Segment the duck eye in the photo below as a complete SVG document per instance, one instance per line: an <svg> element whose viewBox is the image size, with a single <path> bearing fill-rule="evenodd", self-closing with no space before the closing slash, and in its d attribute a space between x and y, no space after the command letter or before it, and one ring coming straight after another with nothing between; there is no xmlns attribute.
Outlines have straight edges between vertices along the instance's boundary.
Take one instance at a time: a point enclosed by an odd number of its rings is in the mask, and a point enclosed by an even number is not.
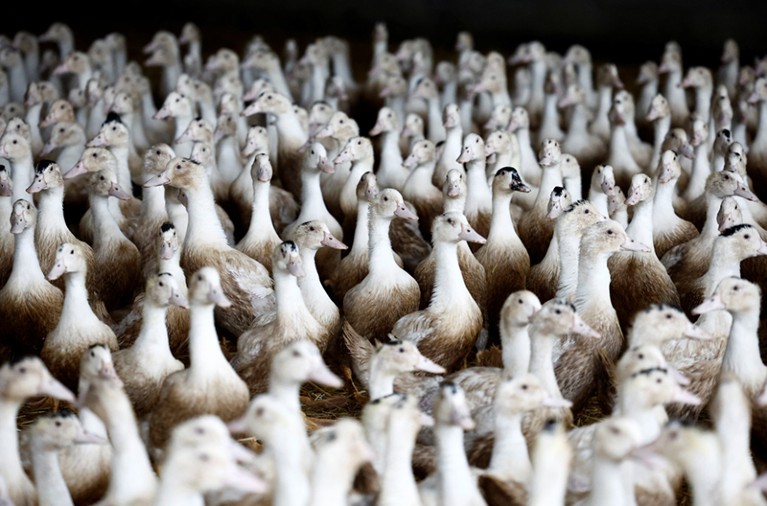
<svg viewBox="0 0 767 506"><path fill-rule="evenodd" d="M398 349L399 353L403 353L405 352L405 348L403 347L401 347Z"/></svg>
<svg viewBox="0 0 767 506"><path fill-rule="evenodd" d="M750 235L749 234L745 234L744 237L746 239L750 239Z"/></svg>
<svg viewBox="0 0 767 506"><path fill-rule="evenodd" d="M309 230L313 232L315 231L315 227L314 226L311 226L310 225Z"/></svg>
<svg viewBox="0 0 767 506"><path fill-rule="evenodd" d="M661 378L657 378L656 381L657 384L661 384L662 383L662 379Z"/></svg>
<svg viewBox="0 0 767 506"><path fill-rule="evenodd" d="M22 367L18 369L19 373L24 374L27 372L26 368L24 367Z"/></svg>
<svg viewBox="0 0 767 506"><path fill-rule="evenodd" d="M669 313L669 314L666 315L667 320L668 319L672 319L673 315Z"/></svg>
<svg viewBox="0 0 767 506"><path fill-rule="evenodd" d="M733 288L733 291L737 291L739 290L739 286L737 285L736 284Z"/></svg>
<svg viewBox="0 0 767 506"><path fill-rule="evenodd" d="M91 351L90 354L90 356L95 358L95 352Z"/></svg>
<svg viewBox="0 0 767 506"><path fill-rule="evenodd" d="M164 283L162 282L160 282L158 283L160 287L164 287Z"/></svg>
<svg viewBox="0 0 767 506"><path fill-rule="evenodd" d="M529 388L527 384L523 384L522 386L521 384L521 389L524 390L528 390L528 388Z"/></svg>
<svg viewBox="0 0 767 506"><path fill-rule="evenodd" d="M521 299L518 299L518 303L521 304L523 304L523 299L519 298Z"/></svg>
<svg viewBox="0 0 767 506"><path fill-rule="evenodd" d="M388 197L384 197L383 200L386 202L388 202L389 198L388 200Z"/></svg>
<svg viewBox="0 0 767 506"><path fill-rule="evenodd" d="M559 309L556 309L555 312L555 314L559 315L563 312Z"/></svg>
<svg viewBox="0 0 767 506"><path fill-rule="evenodd" d="M638 353L638 359L643 360L644 358L644 354L640 353L639 355Z"/></svg>
<svg viewBox="0 0 767 506"><path fill-rule="evenodd" d="M612 235L613 234L613 230L612 229L608 229L607 232L608 235Z"/></svg>

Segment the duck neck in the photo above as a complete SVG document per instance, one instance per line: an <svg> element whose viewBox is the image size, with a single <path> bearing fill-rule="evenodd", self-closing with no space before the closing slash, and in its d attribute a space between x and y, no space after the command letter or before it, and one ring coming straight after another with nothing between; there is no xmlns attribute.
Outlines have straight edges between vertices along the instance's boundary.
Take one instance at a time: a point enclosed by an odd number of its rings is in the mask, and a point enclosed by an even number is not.
<svg viewBox="0 0 767 506"><path fill-rule="evenodd" d="M705 292L703 297L708 297L712 296L718 285L725 277L740 277L741 272L740 263L742 259L738 256L734 255L723 241L714 241L709 263L709 267L702 279Z"/></svg>
<svg viewBox="0 0 767 506"><path fill-rule="evenodd" d="M559 458L555 454L551 462L546 462L547 465L537 462L530 481L528 497L528 506L548 506L564 504L569 472L569 459Z"/></svg>
<svg viewBox="0 0 767 506"><path fill-rule="evenodd" d="M542 105L545 93L546 62L541 59L530 63L531 76L530 92L531 92L530 102Z"/></svg>
<svg viewBox="0 0 767 506"><path fill-rule="evenodd" d="M472 490L476 490L476 482L469 465L464 448L464 435L463 430L460 426L439 424L435 429L438 469L438 491L439 503L445 506L455 506L467 504L466 499Z"/></svg>
<svg viewBox="0 0 767 506"><path fill-rule="evenodd" d="M685 458L683 464L686 479L690 482L690 487L692 490L693 504L703 506L716 506L716 500L717 486L721 477L721 457L717 441L710 441L702 451L696 451L694 458Z"/></svg>
<svg viewBox="0 0 767 506"><path fill-rule="evenodd" d="M695 149L695 157L693 162L692 171L685 193L685 198L690 202L704 193L706 180L711 173L711 165L708 156L708 147L705 142L701 142Z"/></svg>
<svg viewBox="0 0 767 506"><path fill-rule="evenodd" d="M119 402L110 404L110 410L115 411L108 416L107 427L110 441L113 449L111 469L111 477L107 496L113 499L116 504L126 504L138 497L152 497L156 484L156 477L149 459L146 448L140 436L135 417L130 407L130 402L127 397Z"/></svg>
<svg viewBox="0 0 767 506"><path fill-rule="evenodd" d="M465 192L461 192L461 194L457 197L449 197L445 196L443 203L443 213L454 212L458 212L464 214L466 207L466 197Z"/></svg>
<svg viewBox="0 0 767 506"><path fill-rule="evenodd" d="M592 62L583 62L576 65L577 71L577 76L579 85L589 94L593 94L594 90L593 81Z"/></svg>
<svg viewBox="0 0 767 506"><path fill-rule="evenodd" d="M527 483L532 470L527 444L522 429L522 413L516 413L509 415L501 413L496 408L495 413L495 439L488 471L508 479L523 483Z"/></svg>
<svg viewBox="0 0 767 506"><path fill-rule="evenodd" d="M399 147L399 132L395 130L389 130L382 133L380 160L379 167L379 178L381 169L388 172L401 167L403 161L403 157Z"/></svg>
<svg viewBox="0 0 767 506"><path fill-rule="evenodd" d="M321 188L321 177L319 173L316 169L310 169L304 168L302 174L302 183L301 208L306 211L308 216L310 211L316 216L326 208Z"/></svg>
<svg viewBox="0 0 767 506"><path fill-rule="evenodd" d="M492 205L492 212L488 235L487 242L491 243L495 243L503 238L511 236L517 236L514 224L511 218L510 207L512 199L512 193L508 192L498 192L493 196Z"/></svg>
<svg viewBox="0 0 767 506"><path fill-rule="evenodd" d="M429 137L434 143L445 140L446 136L444 125L442 121L442 116L439 104L440 100L438 95L427 98L428 122Z"/></svg>
<svg viewBox="0 0 767 506"><path fill-rule="evenodd" d="M713 90L711 86L701 86L695 88L695 111L699 118L708 123L710 116L710 107Z"/></svg>
<svg viewBox="0 0 767 506"><path fill-rule="evenodd" d="M369 272L372 274L380 273L384 275L394 269L399 269L394 257L389 234L391 218L377 216L374 212L369 215Z"/></svg>
<svg viewBox="0 0 767 506"><path fill-rule="evenodd" d="M610 140L610 158L612 158L624 160L631 157L633 159L628 142L626 131L626 126L623 124L613 124L611 129Z"/></svg>
<svg viewBox="0 0 767 506"><path fill-rule="evenodd" d="M35 231L34 227L30 227L15 235L13 262L12 272L7 282L26 286L30 286L45 284L49 284L41 269L35 246Z"/></svg>
<svg viewBox="0 0 767 506"><path fill-rule="evenodd" d="M281 152L288 151L295 152L305 143L308 138L307 134L304 130L296 114L292 110L277 115L276 126L279 140L278 143Z"/></svg>
<svg viewBox="0 0 767 506"><path fill-rule="evenodd" d="M140 211L140 215L144 221L157 217L161 217L164 219L167 215L165 204L165 190L164 186L158 186L154 187L142 187L142 198Z"/></svg>
<svg viewBox="0 0 767 506"><path fill-rule="evenodd" d="M534 204L534 208L538 209L543 214L545 215L550 195L555 186L563 186L563 181L560 163L552 164L554 165L542 167L542 172L541 181Z"/></svg>
<svg viewBox="0 0 767 506"><path fill-rule="evenodd" d="M754 138L751 144L757 144L763 147L767 141L767 100L763 100L759 102L758 117L758 122L757 127Z"/></svg>
<svg viewBox="0 0 767 506"><path fill-rule="evenodd" d="M325 315L332 314L335 316L340 314L338 307L332 300L323 286L317 267L316 262L317 249L306 247L300 247L300 254L305 274L298 282L303 299L309 312L324 326L327 320Z"/></svg>
<svg viewBox="0 0 767 506"><path fill-rule="evenodd" d="M273 85L280 93L284 95L292 102L293 100L292 93L288 85L281 67L282 66L276 65L271 67L268 73L269 77L269 80Z"/></svg>
<svg viewBox="0 0 767 506"><path fill-rule="evenodd" d="M347 463L337 461L333 462L322 462L323 458L318 460L314 468L312 483L312 499L310 503L313 506L336 505L343 505L348 503L348 494L352 486L356 469Z"/></svg>
<svg viewBox="0 0 767 506"><path fill-rule="evenodd" d="M226 235L218 218L211 186L206 178L196 187L186 191L188 202L187 210L189 217L184 246L194 245L198 246L207 244L222 247L227 245Z"/></svg>
<svg viewBox="0 0 767 506"><path fill-rule="evenodd" d="M64 190L64 186L50 187L40 192L38 202L38 217L37 228L48 230L68 230L63 210Z"/></svg>
<svg viewBox="0 0 767 506"><path fill-rule="evenodd" d="M306 455L312 452L311 448L305 448L301 441L306 442L306 436L290 435L294 437L285 437L280 439L279 444L274 446L272 452L275 468L274 498L273 506L295 506L309 504L312 493L309 476L305 471L306 467Z"/></svg>
<svg viewBox="0 0 767 506"><path fill-rule="evenodd" d="M588 118L587 107L585 103L577 103L573 106L568 127L568 136L586 134L588 131Z"/></svg>
<svg viewBox="0 0 767 506"><path fill-rule="evenodd" d="M530 131L528 127L519 127L515 132L519 146L521 151L526 151L526 153L531 159L535 160L535 152L532 147L532 143L530 137Z"/></svg>
<svg viewBox="0 0 767 506"><path fill-rule="evenodd" d="M40 505L59 505L66 506L73 505L73 502L59 465L57 450L45 450L32 442L31 454L33 471L35 478L35 483L38 495L38 500Z"/></svg>
<svg viewBox="0 0 767 506"><path fill-rule="evenodd" d="M17 418L21 403L11 400L0 398L0 446L3 450L3 457L0 461L0 476L3 476L9 484L20 483L24 481L28 482L30 481L23 469L20 457L19 448L17 422Z"/></svg>
<svg viewBox="0 0 767 506"><path fill-rule="evenodd" d="M65 285L63 306L61 316L61 320L72 318L78 322L78 326L97 325L101 322L91 308L88 298L88 291L86 285L86 277L85 272L79 271L65 273Z"/></svg>
<svg viewBox="0 0 767 506"><path fill-rule="evenodd" d="M651 172L655 172L657 169L657 165L660 160L662 150L663 142L671 126L671 115L667 115L657 119L653 123L653 150L651 159L653 164L649 167Z"/></svg>
<svg viewBox="0 0 767 506"><path fill-rule="evenodd" d="M120 240L127 240L116 221L109 208L109 202L107 197L91 195L89 200L92 211L94 235L93 236L93 245L94 251L105 246L115 239Z"/></svg>
<svg viewBox="0 0 767 506"><path fill-rule="evenodd" d="M181 465L173 459L169 459L165 464L166 470L163 474L158 486L157 491L152 501L152 506L159 506L167 504L172 504L182 506L198 506L204 504L204 498L202 494L189 485L188 478L181 475L172 467Z"/></svg>
<svg viewBox="0 0 767 506"><path fill-rule="evenodd" d="M23 199L29 202L33 202L32 196L25 190L32 184L35 174L31 151L27 149L24 155L12 161L11 166L11 176L13 184L12 197L12 203L19 199Z"/></svg>
<svg viewBox="0 0 767 506"><path fill-rule="evenodd" d="M256 181L254 185L251 219L248 231L261 236L278 236L273 223L270 212L270 189L271 183L267 181Z"/></svg>
<svg viewBox="0 0 767 506"><path fill-rule="evenodd" d="M653 202L653 215L658 218L654 222L654 226L662 225L665 220L672 216L676 216L676 212L673 206L673 201L677 179L677 177L667 182L663 183L658 181L656 185L656 190Z"/></svg>
<svg viewBox="0 0 767 506"><path fill-rule="evenodd" d="M117 162L116 169L116 176L121 187L127 191L128 191L132 188L129 164L128 162L129 158L129 144L117 145L109 146L109 150L114 155Z"/></svg>
<svg viewBox="0 0 767 506"><path fill-rule="evenodd" d="M447 311L459 304L471 304L476 306L476 303L465 285L458 258L457 243L437 241L433 248L436 266L434 276L432 298L429 304L430 309L438 312Z"/></svg>
<svg viewBox="0 0 767 506"><path fill-rule="evenodd" d="M530 367L531 351L531 343L527 324L523 325L512 325L507 329L504 325L500 325L502 359L504 374L513 377L528 372Z"/></svg>
<svg viewBox="0 0 767 506"><path fill-rule="evenodd" d="M173 359L169 344L168 331L166 323L166 318L168 310L168 306L158 306L151 302L145 299L142 311L142 322L140 332L133 346L137 349L145 350L153 356L158 358L163 357L169 359Z"/></svg>
<svg viewBox="0 0 767 506"><path fill-rule="evenodd" d="M598 98L597 109L595 115L595 120L607 117L611 106L612 100L612 85L600 85L597 90Z"/></svg>
<svg viewBox="0 0 767 506"><path fill-rule="evenodd" d="M635 205L633 215L630 223L626 228L627 235L632 239L648 246L654 255L653 232L653 198L648 198Z"/></svg>
<svg viewBox="0 0 767 506"><path fill-rule="evenodd" d="M624 463L614 462L596 455L593 462L592 477L592 486L588 503L591 506L636 506L633 489L634 485L627 475L627 469Z"/></svg>
<svg viewBox="0 0 767 506"><path fill-rule="evenodd" d="M486 170L486 162L484 157L465 163L467 175L467 191L465 207L467 215L472 215L478 212L489 211L492 205L492 193L487 182Z"/></svg>
<svg viewBox="0 0 767 506"><path fill-rule="evenodd" d="M356 209L357 201L356 188L363 174L367 172L373 172L374 164L374 158L371 156L353 162L350 172L341 191L340 200L340 204L345 214L352 215Z"/></svg>
<svg viewBox="0 0 767 506"><path fill-rule="evenodd" d="M357 211L357 217L355 225L355 230L353 238L353 243L349 254L354 256L363 255L367 255L369 248L369 202L363 199L364 200L358 200Z"/></svg>
<svg viewBox="0 0 767 506"><path fill-rule="evenodd" d="M578 278L574 304L581 315L586 307L600 307L602 311L614 311L610 296L610 285L611 277L608 265L609 253L584 254L582 250L579 259Z"/></svg>
<svg viewBox="0 0 767 506"><path fill-rule="evenodd" d="M308 312L300 287L298 285L297 278L291 274L275 269L273 273L277 313L276 315L277 321L282 324L286 324L295 320L297 316Z"/></svg>
<svg viewBox="0 0 767 506"><path fill-rule="evenodd" d="M559 340L559 336L541 333L537 333L530 339L530 344L531 354L529 372L535 375L542 383L548 394L553 397L559 399L563 398L559 387L554 368L553 361L553 355L554 343Z"/></svg>
<svg viewBox="0 0 767 506"><path fill-rule="evenodd" d="M222 351L219 343L215 324L214 305L209 303L202 304L193 302L190 307L190 328L189 335L190 365L189 370L200 378L208 377L215 374L223 368L231 368Z"/></svg>
<svg viewBox="0 0 767 506"><path fill-rule="evenodd" d="M758 331L760 322L759 318L760 312L758 306L750 310L733 312L732 324L727 342L722 365L722 372L728 371L735 373L743 385L750 390L760 389L767 377L767 369L760 357Z"/></svg>
<svg viewBox="0 0 767 506"><path fill-rule="evenodd" d="M578 285L579 265L580 235L569 233L557 226L555 233L558 245L559 269L559 278L556 296L564 298L572 302Z"/></svg>
<svg viewBox="0 0 767 506"><path fill-rule="evenodd" d="M420 504L420 498L416 482L411 465L416 435L412 427L401 427L401 424L394 424L390 423L390 427L387 432L387 442L385 452L385 462L382 474L379 502L380 506L411 505Z"/></svg>
<svg viewBox="0 0 767 506"><path fill-rule="evenodd" d="M369 398L372 400L384 397L393 393L394 380L400 371L393 371L378 360L373 359L370 363L368 391L369 389Z"/></svg>

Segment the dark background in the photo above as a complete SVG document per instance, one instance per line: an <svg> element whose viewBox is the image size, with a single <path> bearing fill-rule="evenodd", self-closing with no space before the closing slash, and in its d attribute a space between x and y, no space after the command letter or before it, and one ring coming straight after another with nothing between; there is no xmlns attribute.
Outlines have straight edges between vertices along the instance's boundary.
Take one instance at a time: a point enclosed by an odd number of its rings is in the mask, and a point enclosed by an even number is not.
<svg viewBox="0 0 767 506"><path fill-rule="evenodd" d="M13 7L22 11L17 15L4 17L2 32L9 36L22 29L40 34L54 21L64 21L75 29L77 49L85 49L93 40L113 31L121 31L128 36L132 58L144 60L140 49L157 29L166 29L178 34L185 21L194 21L202 29L204 57L222 45L240 51L248 38L260 33L275 49L280 50L287 37L295 37L301 48L315 37L330 34L344 36L352 42L352 54L360 70L369 66L371 33L374 22L385 21L389 30L391 51L402 39L423 36L432 40L438 56L451 55L457 31L469 30L474 34L475 48L484 52L493 49L509 55L519 43L533 39L541 40L548 49L563 52L575 42L589 47L596 62L607 61L629 66L660 59L665 42L674 39L682 45L685 65L717 65L724 39L733 36L741 45L741 63L752 63L754 58L767 54L764 26L767 21L767 1L595 0L492 1L488 0L343 0L330 2L305 0L246 1L242 0L127 1L105 2L58 2L50 6L36 2L15 3Z"/></svg>

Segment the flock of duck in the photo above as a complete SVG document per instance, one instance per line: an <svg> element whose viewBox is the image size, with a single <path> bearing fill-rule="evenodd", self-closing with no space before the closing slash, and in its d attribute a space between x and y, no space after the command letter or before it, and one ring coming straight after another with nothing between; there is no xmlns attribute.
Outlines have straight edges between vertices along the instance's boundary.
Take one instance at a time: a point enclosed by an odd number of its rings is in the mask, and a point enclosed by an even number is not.
<svg viewBox="0 0 767 506"><path fill-rule="evenodd" d="M348 40L333 36L318 38L301 49L293 38L278 49L256 34L242 50L203 47L203 33L191 22L178 34L161 30L143 47L142 61L131 60L125 35L113 32L80 49L69 26L56 22L42 35L21 31L0 41L0 504L28 505L445 505L673 505L690 494L694 505L766 505L767 477L759 474L767 456L767 393L762 298L767 272L767 57L744 65L736 41L726 40L719 64L684 68L680 44L668 41L659 60L643 64L631 92L613 63L595 64L587 47L573 45L560 55L536 40L520 44L511 55L476 50L471 33L460 32L450 57L436 62L435 49L424 37L391 43L384 23L373 27L371 62L363 78L354 76ZM362 399L360 408L333 419L309 416L304 388L312 386L330 396ZM363 125L364 111L375 112L375 124Z"/></svg>

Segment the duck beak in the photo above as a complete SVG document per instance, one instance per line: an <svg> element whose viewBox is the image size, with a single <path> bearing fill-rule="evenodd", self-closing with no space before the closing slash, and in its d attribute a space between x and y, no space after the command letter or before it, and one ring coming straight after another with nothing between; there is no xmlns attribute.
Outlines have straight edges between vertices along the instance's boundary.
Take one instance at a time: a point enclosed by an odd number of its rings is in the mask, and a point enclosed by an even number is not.
<svg viewBox="0 0 767 506"><path fill-rule="evenodd" d="M86 147L105 147L107 144L103 136L99 134L98 134L86 144Z"/></svg>
<svg viewBox="0 0 767 506"><path fill-rule="evenodd" d="M44 156L49 154L57 148L57 145L49 141L44 144L44 145L41 151L40 156ZM40 127L45 127L49 125L43 125L41 122Z"/></svg>
<svg viewBox="0 0 767 506"><path fill-rule="evenodd" d="M693 147L690 143L686 142L680 146L679 151L681 155L691 160L695 159L695 151Z"/></svg>
<svg viewBox="0 0 767 506"><path fill-rule="evenodd" d="M315 138L317 139L330 137L334 134L332 130L329 126L325 126L315 133Z"/></svg>
<svg viewBox="0 0 767 506"><path fill-rule="evenodd" d="M630 251L645 252L650 252L651 248L644 244L634 240L627 236L626 241L621 245L621 249Z"/></svg>
<svg viewBox="0 0 767 506"><path fill-rule="evenodd" d="M472 161L473 157L471 155L470 151L467 149L463 150L459 156L456 160L457 163L466 163Z"/></svg>
<svg viewBox="0 0 767 506"><path fill-rule="evenodd" d="M394 211L394 215L401 218L408 220L418 220L418 216L406 206L402 204Z"/></svg>
<svg viewBox="0 0 767 506"><path fill-rule="evenodd" d="M56 262L47 275L47 279L52 281L57 279L63 275L66 271L66 268L63 262Z"/></svg>
<svg viewBox="0 0 767 506"><path fill-rule="evenodd" d="M78 161L72 168L63 174L63 179L71 179L80 175L87 173L88 171L85 165L82 161Z"/></svg>
<svg viewBox="0 0 767 506"><path fill-rule="evenodd" d="M164 241L160 249L160 256L163 260L167 260L173 257L175 251L172 245Z"/></svg>
<svg viewBox="0 0 767 506"><path fill-rule="evenodd" d="M714 295L705 300L704 302L692 309L692 313L698 315L718 310L725 310L726 307L719 294L714 294Z"/></svg>
<svg viewBox="0 0 767 506"><path fill-rule="evenodd" d="M679 385L685 386L690 384L690 379L674 367L667 364L666 367L669 373L677 383Z"/></svg>
<svg viewBox="0 0 767 506"><path fill-rule="evenodd" d="M411 153L407 158L403 161L402 166L406 168L411 169L415 168L418 164L417 159L415 155Z"/></svg>
<svg viewBox="0 0 767 506"><path fill-rule="evenodd" d="M165 108L163 107L156 111L157 112L153 115L153 119L160 120L164 120L170 117L172 113Z"/></svg>
<svg viewBox="0 0 767 506"><path fill-rule="evenodd" d="M42 176L36 177L32 184L26 189L26 193L33 194L39 192L46 189L46 183L43 177ZM8 196L13 194L11 193L8 195L4 195L0 191L0 196Z"/></svg>
<svg viewBox="0 0 767 506"><path fill-rule="evenodd" d="M747 187L744 184L740 184L733 194L744 198L750 201L757 202L759 201L758 197Z"/></svg>
<svg viewBox="0 0 767 506"><path fill-rule="evenodd" d="M767 242L763 241L762 240L760 247L757 252L758 255L767 255Z"/></svg>
<svg viewBox="0 0 767 506"><path fill-rule="evenodd" d="M690 405L700 405L702 402L701 398L694 394L688 390L680 387L681 388L677 388L671 401L671 402Z"/></svg>
<svg viewBox="0 0 767 506"><path fill-rule="evenodd" d="M208 297L209 301L220 307L225 308L232 306L232 302L227 298L222 289L214 289L209 292Z"/></svg>
<svg viewBox="0 0 767 506"><path fill-rule="evenodd" d="M475 231L469 227L462 223L461 227L461 231L459 234L459 239L480 244L484 244L487 242L485 238Z"/></svg>
<svg viewBox="0 0 767 506"><path fill-rule="evenodd" d="M377 122L374 126L369 132L369 136L373 137L374 136L378 135L383 132L383 127L381 123Z"/></svg>
<svg viewBox="0 0 767 506"><path fill-rule="evenodd" d="M311 381L332 388L341 388L344 384L342 379L331 371L325 363L320 360L318 364L310 371L308 378Z"/></svg>
<svg viewBox="0 0 767 506"><path fill-rule="evenodd" d="M328 174L332 174L335 172L335 168L334 164L329 161L327 157L320 157L318 164L318 169L323 172Z"/></svg>
<svg viewBox="0 0 767 506"><path fill-rule="evenodd" d="M129 200L131 197L131 195L125 191L121 189L118 185L113 183L110 187L108 194L121 200Z"/></svg>
<svg viewBox="0 0 767 506"><path fill-rule="evenodd" d="M265 482L232 461L228 470L223 473L224 477L224 485L241 491L257 494L266 493L269 487Z"/></svg>
<svg viewBox="0 0 767 506"><path fill-rule="evenodd" d="M459 184L452 183L448 185L447 192L447 196L451 198L455 198L460 196L461 193Z"/></svg>
<svg viewBox="0 0 767 506"><path fill-rule="evenodd" d="M460 426L463 430L467 431L472 430L476 427L476 422L472 418L467 409L465 412L454 411L452 415L452 421L454 425Z"/></svg>
<svg viewBox="0 0 767 506"><path fill-rule="evenodd" d="M324 236L321 242L322 245L330 247L335 249L339 249L343 250L348 249L348 246L334 237L333 235L327 232L324 232Z"/></svg>
<svg viewBox="0 0 767 506"><path fill-rule="evenodd" d="M415 367L416 370L437 374L443 374L446 372L445 368L436 363L430 359L422 355L419 360Z"/></svg>
<svg viewBox="0 0 767 506"><path fill-rule="evenodd" d="M229 441L229 446L231 450L232 455L237 462L247 463L252 462L257 458L257 454L236 441L231 439Z"/></svg>
<svg viewBox="0 0 767 506"><path fill-rule="evenodd" d="M242 416L226 423L226 425L231 434L249 434L250 432L248 421L246 416Z"/></svg>
<svg viewBox="0 0 767 506"><path fill-rule="evenodd" d="M691 322L689 322L687 327L683 333L684 336L690 338L703 340L710 339L714 337L697 325Z"/></svg>
<svg viewBox="0 0 767 506"><path fill-rule="evenodd" d="M189 303L186 297L181 293L179 291L173 290L172 294L169 301L172 305L177 306L183 308L189 308Z"/></svg>
<svg viewBox="0 0 767 506"><path fill-rule="evenodd" d="M574 322L570 329L570 332L586 337L597 339L601 337L601 335L584 321L581 316L576 313L574 316Z"/></svg>
<svg viewBox="0 0 767 506"><path fill-rule="evenodd" d="M75 395L65 386L55 378L51 377L38 391L39 395L47 396L69 402L75 402Z"/></svg>
<svg viewBox="0 0 767 506"><path fill-rule="evenodd" d="M639 203L640 200L638 192L632 188L629 192L629 196L626 198L625 203L628 206L633 206Z"/></svg>
<svg viewBox="0 0 767 506"><path fill-rule="evenodd" d="M305 276L305 272L302 266L300 261L300 257L296 256L291 258L288 262L288 271L297 278L300 279Z"/></svg>
<svg viewBox="0 0 767 506"><path fill-rule="evenodd" d="M572 402L566 399L562 398L558 398L549 396L544 400L542 405L545 407L556 408L572 408Z"/></svg>
<svg viewBox="0 0 767 506"><path fill-rule="evenodd" d="M143 185L145 187L150 187L161 186L169 183L170 179L167 175L165 171L161 173L146 180Z"/></svg>
<svg viewBox="0 0 767 506"><path fill-rule="evenodd" d="M240 112L240 116L247 117L262 112L261 105L257 102L253 102L245 108Z"/></svg>
<svg viewBox="0 0 767 506"><path fill-rule="evenodd" d="M100 435L87 431L80 426L78 433L73 440L74 444L105 444L110 443L108 439Z"/></svg>
<svg viewBox="0 0 767 506"><path fill-rule="evenodd" d="M343 150L342 152L337 155L333 162L335 165L339 165L347 162L351 162L352 160L351 152L347 150Z"/></svg>

